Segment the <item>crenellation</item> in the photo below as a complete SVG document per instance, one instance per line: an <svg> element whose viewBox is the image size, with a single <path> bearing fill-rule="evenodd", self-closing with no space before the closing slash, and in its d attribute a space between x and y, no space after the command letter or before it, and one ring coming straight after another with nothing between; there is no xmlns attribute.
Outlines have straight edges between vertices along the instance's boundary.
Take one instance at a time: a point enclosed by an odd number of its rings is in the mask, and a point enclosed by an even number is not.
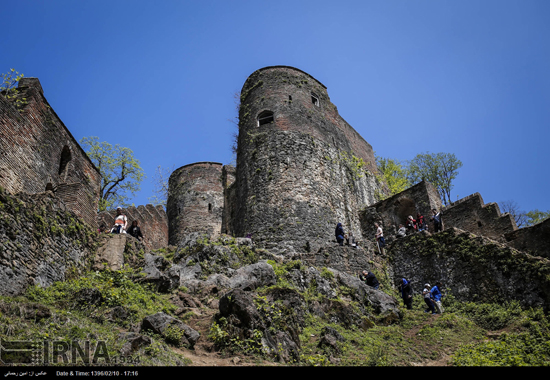
<svg viewBox="0 0 550 380"><path fill-rule="evenodd" d="M491 203L485 204L479 192L462 199L443 209L442 214L443 223L445 228L455 227L472 233L478 235L482 235L500 242L506 242L504 235L517 229L516 223L510 214L501 214L499 207L497 203Z"/></svg>

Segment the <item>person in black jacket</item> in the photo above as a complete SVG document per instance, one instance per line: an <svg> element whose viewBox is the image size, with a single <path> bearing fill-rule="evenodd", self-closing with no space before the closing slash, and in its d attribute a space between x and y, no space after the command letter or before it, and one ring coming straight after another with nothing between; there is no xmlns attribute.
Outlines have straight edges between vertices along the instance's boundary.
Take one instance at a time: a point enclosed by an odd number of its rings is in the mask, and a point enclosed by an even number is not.
<svg viewBox="0 0 550 380"><path fill-rule="evenodd" d="M399 290L401 291L401 295L405 305L406 305L407 309L412 309L412 289L409 281L408 281L404 278L403 277L400 281L399 286Z"/></svg>
<svg viewBox="0 0 550 380"><path fill-rule="evenodd" d="M378 289L380 284L375 275L371 272L364 270L363 270L362 274L358 277L363 281L369 286L375 289Z"/></svg>
<svg viewBox="0 0 550 380"><path fill-rule="evenodd" d="M336 239L340 246L343 246L344 241L344 237L345 233L341 223L338 223L336 227L335 232Z"/></svg>
<svg viewBox="0 0 550 380"><path fill-rule="evenodd" d="M141 241L143 238L143 236L139 226L138 225L138 221L136 220L134 220L131 225L126 232L127 233L139 240Z"/></svg>

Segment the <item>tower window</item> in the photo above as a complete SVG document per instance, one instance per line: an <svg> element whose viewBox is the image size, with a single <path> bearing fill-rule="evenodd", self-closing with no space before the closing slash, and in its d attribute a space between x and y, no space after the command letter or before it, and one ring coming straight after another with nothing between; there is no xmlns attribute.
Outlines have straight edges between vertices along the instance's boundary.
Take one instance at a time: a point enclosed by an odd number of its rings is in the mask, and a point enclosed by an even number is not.
<svg viewBox="0 0 550 380"><path fill-rule="evenodd" d="M262 111L258 116L258 126L260 126L266 124L273 123L274 121L273 112L269 111Z"/></svg>
<svg viewBox="0 0 550 380"><path fill-rule="evenodd" d="M319 106L319 98L316 94L312 93L311 96L312 103L316 106Z"/></svg>

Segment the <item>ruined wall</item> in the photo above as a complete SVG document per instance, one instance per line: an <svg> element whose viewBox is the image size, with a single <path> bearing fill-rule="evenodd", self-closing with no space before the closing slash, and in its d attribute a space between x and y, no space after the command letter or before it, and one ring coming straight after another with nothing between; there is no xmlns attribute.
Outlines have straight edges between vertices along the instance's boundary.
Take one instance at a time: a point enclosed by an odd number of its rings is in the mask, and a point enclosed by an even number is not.
<svg viewBox="0 0 550 380"><path fill-rule="evenodd" d="M493 203L485 204L480 194L475 193L458 201L447 207L441 212L444 229L454 227L479 235L485 236L500 242L505 242L504 234L511 232L517 229L514 219L510 214L501 214L497 203Z"/></svg>
<svg viewBox="0 0 550 380"><path fill-rule="evenodd" d="M20 192L39 193L51 188L68 207L90 225L95 226L101 176L99 172L45 99L41 85L37 78L22 78L19 83L19 98L26 98L26 104L17 109L13 101L0 96L0 185L13 195Z"/></svg>
<svg viewBox="0 0 550 380"><path fill-rule="evenodd" d="M223 165L219 163L207 162L199 162L181 167L173 172L169 179L169 194L167 202L167 213L169 224L169 244L178 245L189 234L193 232L201 232L217 238L222 232L224 209L224 191L222 171Z"/></svg>
<svg viewBox="0 0 550 380"><path fill-rule="evenodd" d="M525 307L543 307L548 311L550 307L550 260L533 256L527 253L518 251L503 244L453 228L450 228L436 234L415 234L395 241L387 250L391 259L393 276L396 281L403 276L410 280L415 294L421 294L424 282L432 284L439 280L457 299L469 302L504 302L512 299L517 300Z"/></svg>
<svg viewBox="0 0 550 380"><path fill-rule="evenodd" d="M50 191L44 193L31 195L21 193L16 196L10 194L0 187L0 295L21 295L29 285L50 286L54 281L64 281L68 272L78 273L90 268L95 251L94 244L95 230L81 221L77 215L72 212Z"/></svg>
<svg viewBox="0 0 550 380"><path fill-rule="evenodd" d="M163 207L159 205L155 206L149 204L145 206L141 205L137 207L133 207L123 208L123 214L127 216L128 220L128 228L131 226L133 221L137 220L142 233L144 237L143 242L146 247L150 249L160 249L168 246L168 220L167 215ZM116 211L105 211L98 214L98 226L104 225L108 228L113 226L116 214Z"/></svg>
<svg viewBox="0 0 550 380"><path fill-rule="evenodd" d="M442 205L440 197L436 188L428 182L423 181L391 197L381 201L361 211L360 215L363 232L365 236L374 237L376 230L374 226L374 222L381 222L385 236L394 235L401 224L406 225L406 220L409 215L416 219L417 212L423 215L427 224L429 229L433 229L429 222L432 209L441 210Z"/></svg>
<svg viewBox="0 0 550 380"><path fill-rule="evenodd" d="M362 235L357 210L375 202L375 194L379 186L373 173L376 169L372 147L339 115L335 106L331 103L325 86L306 73L292 67L278 66L258 70L247 79L241 92L241 98L237 161L237 202L234 221L235 234L242 237L251 232L255 242L262 246L288 252L318 249L334 239L334 228L338 222L343 223L346 231L352 231L357 236Z"/></svg>
<svg viewBox="0 0 550 380"><path fill-rule="evenodd" d="M550 258L550 219L546 219L545 221L534 225L509 232L504 235L507 245L519 250L526 251L534 255Z"/></svg>

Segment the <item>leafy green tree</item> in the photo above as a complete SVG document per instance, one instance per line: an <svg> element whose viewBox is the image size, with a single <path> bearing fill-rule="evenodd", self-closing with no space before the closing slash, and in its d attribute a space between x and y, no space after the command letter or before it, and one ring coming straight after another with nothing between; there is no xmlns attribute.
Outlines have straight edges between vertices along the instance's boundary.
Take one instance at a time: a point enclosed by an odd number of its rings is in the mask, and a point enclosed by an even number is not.
<svg viewBox="0 0 550 380"><path fill-rule="evenodd" d="M27 104L26 98L21 99L17 97L18 92L17 87L18 82L24 77L24 74L21 74L11 67L10 72L1 74L2 78L2 82L0 85L0 94L7 99L15 99L15 105L18 107Z"/></svg>
<svg viewBox="0 0 550 380"><path fill-rule="evenodd" d="M550 210L544 212L537 209L531 211L526 213L527 221L526 225L530 226L541 222L549 218L550 218Z"/></svg>
<svg viewBox="0 0 550 380"><path fill-rule="evenodd" d="M118 145L113 146L106 142L99 142L98 137L93 136L91 137L84 137L80 141L89 157L96 166L102 175L102 179L100 192L99 211L111 210L119 206L123 207L128 206L127 200L130 196L134 196L140 189L141 182L145 175L143 170L140 166L139 161L134 158L132 150Z"/></svg>
<svg viewBox="0 0 550 380"><path fill-rule="evenodd" d="M455 154L449 153L432 153L426 152L417 155L409 162L407 176L411 184L417 183L423 180L430 182L437 188L442 199L445 205L451 204L451 191L453 187L452 183L458 174L458 169L462 167L462 162L456 158Z"/></svg>
<svg viewBox="0 0 550 380"><path fill-rule="evenodd" d="M406 189L411 185L409 180L407 177L407 167L400 161L389 158L384 158L376 155L376 163L378 168L382 174L382 180L387 184L390 191L390 196L394 195Z"/></svg>

